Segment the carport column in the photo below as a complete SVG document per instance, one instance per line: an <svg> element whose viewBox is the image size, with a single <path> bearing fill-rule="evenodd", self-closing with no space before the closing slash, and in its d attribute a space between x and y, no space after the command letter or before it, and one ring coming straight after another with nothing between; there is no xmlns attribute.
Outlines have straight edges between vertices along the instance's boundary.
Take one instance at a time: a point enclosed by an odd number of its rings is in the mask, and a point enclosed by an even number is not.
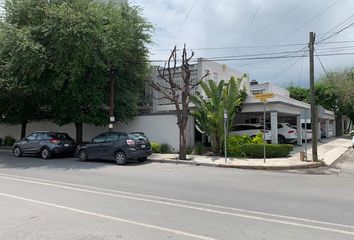
<svg viewBox="0 0 354 240"><path fill-rule="evenodd" d="M318 123L318 140L321 140L321 127L322 125L320 121Z"/></svg>
<svg viewBox="0 0 354 240"><path fill-rule="evenodd" d="M336 120L333 120L332 129L332 137L336 137Z"/></svg>
<svg viewBox="0 0 354 240"><path fill-rule="evenodd" d="M327 119L325 121L325 130L326 138L327 138L331 137L329 135L330 121L331 120Z"/></svg>
<svg viewBox="0 0 354 240"><path fill-rule="evenodd" d="M271 143L273 144L277 144L278 142L278 117L277 112L272 112L270 113L271 119Z"/></svg>
<svg viewBox="0 0 354 240"><path fill-rule="evenodd" d="M302 145L302 138L303 140L302 131L303 133L302 128L301 119L301 115L299 115L295 118L297 118L297 145Z"/></svg>

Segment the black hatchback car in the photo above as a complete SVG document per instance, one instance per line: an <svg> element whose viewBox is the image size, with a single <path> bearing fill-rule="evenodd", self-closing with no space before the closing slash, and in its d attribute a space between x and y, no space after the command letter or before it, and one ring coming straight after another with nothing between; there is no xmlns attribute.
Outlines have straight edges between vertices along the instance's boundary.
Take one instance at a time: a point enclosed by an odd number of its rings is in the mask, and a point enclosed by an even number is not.
<svg viewBox="0 0 354 240"><path fill-rule="evenodd" d="M78 157L80 161L86 161L90 159L114 160L117 164L122 165L127 163L129 159L136 159L140 162L145 161L152 153L151 145L147 137L142 133L132 133L130 134L122 132L107 132L99 135L92 139L89 143L78 146L76 152Z"/></svg>
<svg viewBox="0 0 354 240"><path fill-rule="evenodd" d="M30 134L25 138L15 143L13 149L13 155L20 158L24 154L39 154L43 159L47 159L51 158L55 154L68 154L72 155L75 151L75 142L67 133L55 132L39 131Z"/></svg>

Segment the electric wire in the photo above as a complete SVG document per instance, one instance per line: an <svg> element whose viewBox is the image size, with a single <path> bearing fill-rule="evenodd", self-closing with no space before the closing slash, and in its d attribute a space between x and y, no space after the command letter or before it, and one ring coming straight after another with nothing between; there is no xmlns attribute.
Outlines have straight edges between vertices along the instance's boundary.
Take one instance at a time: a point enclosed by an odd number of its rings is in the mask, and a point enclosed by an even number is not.
<svg viewBox="0 0 354 240"><path fill-rule="evenodd" d="M237 45L241 45L243 41L244 41L247 36L247 35L253 24L260 8L261 4L261 0L259 0L257 8L247 28L241 39L238 43Z"/></svg>
<svg viewBox="0 0 354 240"><path fill-rule="evenodd" d="M309 0L304 0L300 2L295 6L277 18L271 22L262 27L262 29L250 35L250 37L253 37L261 32L263 32L267 29L272 26L276 23L283 18L288 15L299 7L307 1Z"/></svg>
<svg viewBox="0 0 354 240"><path fill-rule="evenodd" d="M281 42L288 38L301 29L321 16L336 5L342 0L337 0L337 1L333 3L318 14L313 17L304 23L293 31L291 32L279 41Z"/></svg>
<svg viewBox="0 0 354 240"><path fill-rule="evenodd" d="M176 36L178 36L184 25L188 19L197 1L198 0L194 0L194 1L191 6L186 15L181 25L176 33L175 37Z"/></svg>

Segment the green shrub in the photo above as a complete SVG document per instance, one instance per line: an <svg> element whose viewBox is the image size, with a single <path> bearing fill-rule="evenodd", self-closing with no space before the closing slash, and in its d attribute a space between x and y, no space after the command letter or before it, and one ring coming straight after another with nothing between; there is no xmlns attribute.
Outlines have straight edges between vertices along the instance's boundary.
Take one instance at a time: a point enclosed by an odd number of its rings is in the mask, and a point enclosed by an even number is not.
<svg viewBox="0 0 354 240"><path fill-rule="evenodd" d="M160 153L164 153L163 154L167 153L171 153L172 151L172 146L170 144L166 143L162 143L160 146Z"/></svg>
<svg viewBox="0 0 354 240"><path fill-rule="evenodd" d="M244 145L239 145L231 146L229 150L228 151L229 156L232 157L241 157L258 158L262 158L264 154L263 151L263 144L242 144ZM272 158L287 157L292 149L293 149L293 145L287 144L266 144L266 157L268 158Z"/></svg>
<svg viewBox="0 0 354 240"><path fill-rule="evenodd" d="M257 134L251 141L252 144L262 144L264 143L263 136L263 132L262 134L261 132Z"/></svg>
<svg viewBox="0 0 354 240"><path fill-rule="evenodd" d="M228 138L227 143L227 148L228 156L233 157L241 157L242 153L240 146L244 144L249 144L253 141L252 140L248 135L238 136L240 135L232 135Z"/></svg>
<svg viewBox="0 0 354 240"><path fill-rule="evenodd" d="M7 146L13 146L16 141L12 136L8 135L6 137L5 135L4 141L4 145Z"/></svg>
<svg viewBox="0 0 354 240"><path fill-rule="evenodd" d="M231 135L230 137L229 135L228 141L227 139L228 143L228 144L233 145L239 145L244 144L251 143L252 139L247 135L240 136L238 135Z"/></svg>
<svg viewBox="0 0 354 240"><path fill-rule="evenodd" d="M160 153L161 152L161 148L160 144L156 143L153 143L152 141L151 146L153 153Z"/></svg>
<svg viewBox="0 0 354 240"><path fill-rule="evenodd" d="M205 153L205 149L203 144L201 143L197 143L194 148L194 153L197 155L201 155Z"/></svg>

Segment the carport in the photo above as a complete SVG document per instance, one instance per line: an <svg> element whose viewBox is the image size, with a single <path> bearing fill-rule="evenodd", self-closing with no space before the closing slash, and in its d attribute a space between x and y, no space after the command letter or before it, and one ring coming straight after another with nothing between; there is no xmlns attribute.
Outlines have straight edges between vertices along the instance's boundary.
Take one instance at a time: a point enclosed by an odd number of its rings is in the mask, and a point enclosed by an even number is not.
<svg viewBox="0 0 354 240"><path fill-rule="evenodd" d="M253 82L250 87L250 91L245 103L243 110L236 116L235 123L263 123L263 115L264 103L255 98L255 94L264 93L273 93L274 97L268 99L266 106L266 122L270 123L272 139L271 140L272 143L278 143L278 123L285 122L297 126L297 137L298 135L297 144L302 145L303 136L302 135L302 123L306 122L310 124L310 105L306 103L290 98L288 91L284 89L268 83L260 84ZM335 116L333 112L318 106L318 113L319 119L318 130L319 134L322 131L327 138L336 135L335 130ZM321 133L317 138L321 139Z"/></svg>

